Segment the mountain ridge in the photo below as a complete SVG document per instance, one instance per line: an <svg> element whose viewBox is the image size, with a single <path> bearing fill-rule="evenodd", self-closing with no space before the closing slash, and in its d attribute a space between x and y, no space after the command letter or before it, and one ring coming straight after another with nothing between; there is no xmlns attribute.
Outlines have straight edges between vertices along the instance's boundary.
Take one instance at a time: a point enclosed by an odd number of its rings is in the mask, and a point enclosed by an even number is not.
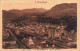
<svg viewBox="0 0 80 51"><path fill-rule="evenodd" d="M48 10L41 8L33 8L31 9L21 9L23 10L14 9L8 10L8 12L15 13L21 15L25 14L25 13L29 14L38 13L46 12Z"/></svg>

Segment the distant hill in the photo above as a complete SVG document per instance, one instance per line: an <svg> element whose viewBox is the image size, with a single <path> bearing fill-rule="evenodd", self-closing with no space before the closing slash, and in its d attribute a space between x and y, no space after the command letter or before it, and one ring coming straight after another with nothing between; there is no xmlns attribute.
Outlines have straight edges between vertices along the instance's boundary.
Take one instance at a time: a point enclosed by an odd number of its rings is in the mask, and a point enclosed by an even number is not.
<svg viewBox="0 0 80 51"><path fill-rule="evenodd" d="M42 8L38 8L28 9L19 10L15 9L9 10L7 11L3 10L3 17L9 18L9 19L12 18L10 19L17 17L22 17L20 16L25 17L30 17L34 15L34 16L41 17L47 17L59 19L63 17L70 17L68 16L76 17L77 15L77 4L76 3L72 3L68 4L69 3L62 3L64 4L59 4L53 7L49 10L46 10ZM5 19L6 18L4 18L4 19Z"/></svg>
<svg viewBox="0 0 80 51"><path fill-rule="evenodd" d="M45 17L60 18L66 15L69 16L77 16L77 4L76 3L72 3L68 4L69 3L62 3L64 4L59 4L53 7L48 11L45 13Z"/></svg>
<svg viewBox="0 0 80 51"><path fill-rule="evenodd" d="M46 12L48 10L41 8L31 8L33 9L28 9L18 10L16 9L8 10L8 12L15 13L20 15L27 14L39 13Z"/></svg>
<svg viewBox="0 0 80 51"><path fill-rule="evenodd" d="M48 10L46 10L42 8L35 8L31 9L27 9L19 10L15 9L9 10L8 11L4 10L2 11L3 13L3 21L5 22L10 21L16 19L24 19L22 18L26 19L23 17L32 17L34 14L34 16L40 14L41 14L47 11Z"/></svg>
<svg viewBox="0 0 80 51"><path fill-rule="evenodd" d="M20 16L15 13L12 13L5 10L3 10L2 13L3 13L2 16L3 22L7 22L12 20Z"/></svg>

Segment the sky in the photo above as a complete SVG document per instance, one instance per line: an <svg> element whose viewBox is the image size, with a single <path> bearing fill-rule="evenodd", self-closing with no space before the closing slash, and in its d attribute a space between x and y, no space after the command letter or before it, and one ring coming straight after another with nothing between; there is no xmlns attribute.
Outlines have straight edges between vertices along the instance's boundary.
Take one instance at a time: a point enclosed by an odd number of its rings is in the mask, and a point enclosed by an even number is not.
<svg viewBox="0 0 80 51"><path fill-rule="evenodd" d="M49 9L58 4L65 3L77 3L77 1L76 0L1 0L2 9L4 10L17 9L21 9L19 10L25 9L38 8L40 8ZM37 1L39 2L40 1L46 1L48 3L34 3Z"/></svg>

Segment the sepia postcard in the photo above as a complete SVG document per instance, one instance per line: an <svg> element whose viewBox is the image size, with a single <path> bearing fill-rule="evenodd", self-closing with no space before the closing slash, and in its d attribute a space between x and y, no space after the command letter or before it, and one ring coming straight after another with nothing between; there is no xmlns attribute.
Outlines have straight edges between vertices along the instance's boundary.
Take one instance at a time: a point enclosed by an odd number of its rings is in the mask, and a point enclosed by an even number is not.
<svg viewBox="0 0 80 51"><path fill-rule="evenodd" d="M79 23L80 17L79 10L80 8L80 1L78 0L0 0L0 23L1 21L0 26L1 31L0 38L0 51L15 51L13 50L18 51L69 51L67 50L72 51L80 51L80 31L79 33L80 27L80 21Z"/></svg>

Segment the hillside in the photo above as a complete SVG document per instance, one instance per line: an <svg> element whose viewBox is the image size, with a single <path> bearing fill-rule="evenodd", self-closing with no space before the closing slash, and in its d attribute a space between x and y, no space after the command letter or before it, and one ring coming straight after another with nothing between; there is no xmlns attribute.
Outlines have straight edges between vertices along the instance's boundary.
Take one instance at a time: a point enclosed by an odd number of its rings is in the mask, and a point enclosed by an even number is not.
<svg viewBox="0 0 80 51"><path fill-rule="evenodd" d="M11 21L17 19L26 19L24 17L28 18L26 17L30 18L28 17L32 18L30 17L35 16L43 13L47 11L48 10L46 10L42 8L34 8L32 9L26 9L20 10L14 9L6 11L7 10L2 10L3 16L3 20L4 22Z"/></svg>
<svg viewBox="0 0 80 51"><path fill-rule="evenodd" d="M56 24L60 24L67 25L66 31L67 29L69 31L73 29L77 30L77 4L76 3L72 3L68 4L69 3L62 3L64 4L60 4L53 7L45 13L41 15L38 16L37 21L43 23L47 23Z"/></svg>
<svg viewBox="0 0 80 51"><path fill-rule="evenodd" d="M45 15L45 17L60 18L66 15L69 16L77 16L77 4L76 3L72 3L68 4L69 3L62 3L64 4L60 4L55 6L50 9L52 10L47 11Z"/></svg>

